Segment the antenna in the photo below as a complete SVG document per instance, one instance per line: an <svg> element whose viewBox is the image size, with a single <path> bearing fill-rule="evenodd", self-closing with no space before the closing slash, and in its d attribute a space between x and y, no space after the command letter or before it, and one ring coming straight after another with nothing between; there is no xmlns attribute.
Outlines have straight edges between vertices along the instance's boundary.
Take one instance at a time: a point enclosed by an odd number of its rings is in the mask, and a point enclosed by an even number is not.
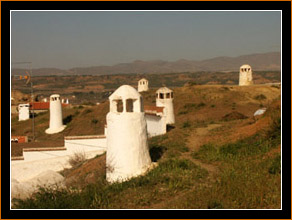
<svg viewBox="0 0 292 220"><path fill-rule="evenodd" d="M31 79L32 73L32 65L31 67L32 62L28 62L24 61L25 62L12 62L12 66L14 64L18 65L19 64L26 64L28 65L29 73L28 71L24 72L27 74L25 75L16 75L15 74L14 79L18 80L27 79L26 84L27 86L30 82L31 89L31 93L32 111L32 124L33 142L35 139L35 127L34 110L34 102L33 87L33 83Z"/></svg>

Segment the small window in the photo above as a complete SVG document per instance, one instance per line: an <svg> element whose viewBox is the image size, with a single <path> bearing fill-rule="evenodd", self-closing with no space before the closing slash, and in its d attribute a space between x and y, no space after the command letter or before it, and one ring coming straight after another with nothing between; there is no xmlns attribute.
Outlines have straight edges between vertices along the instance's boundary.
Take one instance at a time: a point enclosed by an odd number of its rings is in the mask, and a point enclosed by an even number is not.
<svg viewBox="0 0 292 220"><path fill-rule="evenodd" d="M117 106L117 112L123 112L123 104L122 100L116 100Z"/></svg>
<svg viewBox="0 0 292 220"><path fill-rule="evenodd" d="M159 93L158 94L157 92L156 97L159 98Z"/></svg>
<svg viewBox="0 0 292 220"><path fill-rule="evenodd" d="M133 112L133 99L127 99L126 102L126 112Z"/></svg>
<svg viewBox="0 0 292 220"><path fill-rule="evenodd" d="M143 99L144 98L140 97L140 112L144 112L144 108Z"/></svg>
<svg viewBox="0 0 292 220"><path fill-rule="evenodd" d="M171 98L173 98L173 92L171 92Z"/></svg>
<svg viewBox="0 0 292 220"><path fill-rule="evenodd" d="M170 97L170 93L166 93L166 98L169 99Z"/></svg>
<svg viewBox="0 0 292 220"><path fill-rule="evenodd" d="M160 93L159 96L160 99L164 99L164 94L162 93Z"/></svg>

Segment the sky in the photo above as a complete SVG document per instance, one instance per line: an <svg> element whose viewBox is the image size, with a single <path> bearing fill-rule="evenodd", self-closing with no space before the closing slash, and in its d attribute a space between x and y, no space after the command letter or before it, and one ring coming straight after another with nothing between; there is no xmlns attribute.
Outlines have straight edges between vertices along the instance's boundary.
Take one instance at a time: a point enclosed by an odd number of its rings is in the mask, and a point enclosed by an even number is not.
<svg viewBox="0 0 292 220"><path fill-rule="evenodd" d="M117 12L107 11L74 11L70 12L38 11L11 11L11 62L31 61L33 68L56 68L67 69L77 67L84 67L106 65L112 65L131 62L138 60L148 61L153 60L175 61L180 59L195 60L201 60L213 58L219 56L228 56L233 57L250 54L272 52L281 50L281 11L188 11L149 12L141 11L121 11Z"/></svg>

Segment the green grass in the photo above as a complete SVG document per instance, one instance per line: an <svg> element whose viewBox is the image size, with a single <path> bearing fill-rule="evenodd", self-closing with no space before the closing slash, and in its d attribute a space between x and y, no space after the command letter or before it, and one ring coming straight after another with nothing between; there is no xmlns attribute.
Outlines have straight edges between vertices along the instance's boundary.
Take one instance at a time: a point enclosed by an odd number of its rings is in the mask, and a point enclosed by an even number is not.
<svg viewBox="0 0 292 220"><path fill-rule="evenodd" d="M269 170L268 170L270 174L280 174L281 172L281 156L280 154L278 155L272 160L272 164L270 165Z"/></svg>
<svg viewBox="0 0 292 220"><path fill-rule="evenodd" d="M217 146L213 144L208 144L201 146L197 152L192 152L192 158L199 159L206 162L223 161L227 162L233 160L240 160L251 156L264 154L273 148L278 146L280 143L280 137L279 132L277 126L264 135L257 134L247 138L238 141L233 143L228 143L221 146Z"/></svg>
<svg viewBox="0 0 292 220"><path fill-rule="evenodd" d="M195 152L187 146L188 135L192 135L192 129L214 123L210 120L200 121L194 120L190 122L182 120L171 130L167 134L151 138L148 142L151 160L160 164L144 176L137 177L122 183L108 184L105 179L105 174L101 175L94 184L89 184L80 190L74 188L53 190L49 189L42 189L31 198L24 200L15 200L14 208L38 209L43 208L59 209L63 208L70 209L102 208L107 209L127 208L128 209L161 207L166 208L224 209L275 208L280 208L281 200L281 157L279 153L270 155L271 151L281 144L281 119L276 113L273 117L273 122L268 130L232 143L218 145L210 143L202 146ZM85 114L87 107L83 109L73 109L66 114L73 116L74 123L75 115L92 115L96 112L89 112ZM184 108L183 104L181 109L187 112L196 109L197 104L190 103ZM88 122L94 127L95 119L89 118ZM101 124L101 119L96 118L96 125ZM216 167L214 173L207 167ZM196 161L200 161L203 166L197 166ZM38 119L49 116L45 114ZM232 126L230 121L227 125ZM267 114L271 113L267 109ZM200 107L204 107L203 103Z"/></svg>
<svg viewBox="0 0 292 220"><path fill-rule="evenodd" d="M155 168L146 175L134 178L129 181L121 183L109 184L102 178L95 184L88 185L81 191L64 189L52 190L43 188L31 198L26 200L15 200L15 208L29 208L49 208L53 209L72 208L120 208L131 207L136 208L150 204L154 202L161 202L161 195L171 197L175 195L179 192L193 187L195 182L199 182L206 178L207 174L207 171L187 160L179 159L170 159L160 163L158 167Z"/></svg>

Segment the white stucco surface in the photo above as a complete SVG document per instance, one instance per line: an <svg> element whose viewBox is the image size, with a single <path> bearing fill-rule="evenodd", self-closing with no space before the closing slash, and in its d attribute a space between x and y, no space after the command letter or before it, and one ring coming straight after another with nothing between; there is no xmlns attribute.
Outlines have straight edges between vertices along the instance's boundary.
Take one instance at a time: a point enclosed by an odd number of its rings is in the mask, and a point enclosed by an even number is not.
<svg viewBox="0 0 292 220"><path fill-rule="evenodd" d="M85 136L80 136L79 138L78 136L75 138L65 137L64 144L65 142L65 147L68 149L74 148L78 148L82 151L83 147L91 147L103 149L106 149L106 137L94 136L87 136L89 138L84 138Z"/></svg>
<svg viewBox="0 0 292 220"><path fill-rule="evenodd" d="M151 137L164 134L166 133L166 118L164 117L154 115L146 114L145 113L145 117L147 125L147 132L149 137Z"/></svg>
<svg viewBox="0 0 292 220"><path fill-rule="evenodd" d="M11 198L15 198L26 199L30 197L34 192L38 191L39 187L54 188L59 187L57 188L64 187L65 187L64 181L64 177L60 174L56 172L51 170L48 170L28 180L21 182L17 181L16 179L12 179L11 184Z"/></svg>
<svg viewBox="0 0 292 220"><path fill-rule="evenodd" d="M253 84L252 71L251 66L247 64L245 64L241 66L239 72L239 86L253 85L251 84Z"/></svg>
<svg viewBox="0 0 292 220"><path fill-rule="evenodd" d="M62 111L62 106L60 98L61 97L57 94L55 94L50 96L50 119L49 128L44 131L48 134L52 134L60 132L64 130L66 126L64 124L63 126Z"/></svg>
<svg viewBox="0 0 292 220"><path fill-rule="evenodd" d="M107 136L107 154L106 158L108 170L107 173L107 179L109 182L122 181L141 174L145 172L149 167L151 165L151 161L149 153L147 138L146 126L146 122L144 117L144 113L126 113L119 115L109 113L107 116L108 133Z"/></svg>
<svg viewBox="0 0 292 220"><path fill-rule="evenodd" d="M170 97L167 97L167 94L173 94L173 91L166 87L162 87L156 91L156 106L159 107L164 107L164 114L166 117L166 124L174 124L175 122L174 110L173 103L173 99L170 95ZM163 98L160 97L160 94L163 94Z"/></svg>
<svg viewBox="0 0 292 220"><path fill-rule="evenodd" d="M34 177L48 170L59 171L65 168L69 168L71 166L68 162L69 158L76 153L84 153L88 159L94 157L103 153L106 151L105 140L101 140L98 146L95 147L91 146L79 145L67 147L67 150L55 151L41 151L23 152L24 160L11 161L11 177L15 179L20 182L25 181Z"/></svg>
<svg viewBox="0 0 292 220"><path fill-rule="evenodd" d="M106 166L107 166L106 177L107 181L112 182L120 182L145 173L151 166L151 159L149 153L147 138L147 128L146 126L145 113L141 111L143 110L142 97L133 87L127 85L123 85L116 90L109 98L110 102L110 112L108 113L106 118L107 122L107 143ZM132 112L127 112L127 102L128 99L134 100ZM117 100L121 100L124 107L122 112L118 112L116 104Z"/></svg>
<svg viewBox="0 0 292 220"><path fill-rule="evenodd" d="M149 89L148 84L148 80L144 78L142 78L142 79L138 81L138 92L148 91Z"/></svg>
<svg viewBox="0 0 292 220"><path fill-rule="evenodd" d="M29 104L20 104L18 105L19 121L21 121L28 120L29 118Z"/></svg>

